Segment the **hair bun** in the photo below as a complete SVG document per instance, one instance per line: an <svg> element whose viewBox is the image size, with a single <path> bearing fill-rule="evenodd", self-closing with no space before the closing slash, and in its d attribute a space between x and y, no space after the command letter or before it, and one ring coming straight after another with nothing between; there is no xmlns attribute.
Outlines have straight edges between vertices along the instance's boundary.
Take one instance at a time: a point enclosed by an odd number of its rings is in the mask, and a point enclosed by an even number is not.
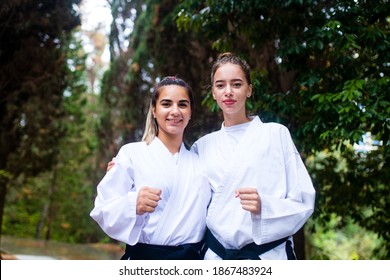
<svg viewBox="0 0 390 280"><path fill-rule="evenodd" d="M231 52L223 52L225 53L221 53L218 57L218 59L221 59L227 57L231 57L235 55Z"/></svg>

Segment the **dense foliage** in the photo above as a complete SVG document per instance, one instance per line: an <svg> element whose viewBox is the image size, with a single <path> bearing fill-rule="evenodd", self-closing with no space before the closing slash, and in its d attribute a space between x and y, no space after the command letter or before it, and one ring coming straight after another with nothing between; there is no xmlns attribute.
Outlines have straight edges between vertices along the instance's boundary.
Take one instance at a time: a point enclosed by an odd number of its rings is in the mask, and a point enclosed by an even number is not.
<svg viewBox="0 0 390 280"><path fill-rule="evenodd" d="M68 219L87 212L74 207L75 203L81 207L86 198L85 190L89 185L78 185L87 182L77 177L85 174L77 172L83 159L89 154L88 144L83 137L83 124L86 117L84 108L86 104L84 78L85 61L79 40L75 40L73 30L81 24L77 7L80 1L48 1L2 1L0 13L0 131L0 157L1 219L3 215L3 210L7 189L9 194L4 225L5 233L13 234L31 232L33 236L50 238L58 236L64 226L55 228L55 222L65 226ZM79 228L74 227L73 231L81 232ZM75 196L69 201L63 198ZM66 207L65 211L60 209Z"/></svg>

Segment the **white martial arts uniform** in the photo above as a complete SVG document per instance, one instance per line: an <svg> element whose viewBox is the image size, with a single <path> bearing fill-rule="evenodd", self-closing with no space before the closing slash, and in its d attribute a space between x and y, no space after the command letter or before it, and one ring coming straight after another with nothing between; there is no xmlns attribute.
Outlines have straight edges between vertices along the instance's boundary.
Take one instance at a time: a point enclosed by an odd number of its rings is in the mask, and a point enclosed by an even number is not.
<svg viewBox="0 0 390 280"><path fill-rule="evenodd" d="M139 242L147 244L175 246L186 243L195 243L202 240L206 228L205 221L207 209L211 195L211 188L199 164L199 159L196 154L187 150L182 143L180 152L173 156L157 136L148 146L145 142L131 143L123 146L116 157L114 166L104 177L97 187L98 194L95 201L95 205L90 215L111 238L133 245ZM147 186L162 189L161 198L154 212L141 215L136 215L136 202L139 189L143 186Z"/></svg>
<svg viewBox="0 0 390 280"><path fill-rule="evenodd" d="M259 245L271 242L294 234L303 226L314 210L315 191L308 173L286 127L276 123L262 123L259 117L254 117L252 121L246 124L226 128L222 125L220 130L209 134L196 141L192 148L199 156L209 178L213 191L212 200L209 207L206 223L211 232L226 249L240 249L244 246L253 242ZM242 209L239 198L235 198L235 190L241 187L255 187L261 199L261 214L253 214ZM287 259L285 242L271 250L260 255L260 259ZM204 259L220 259L214 252L208 250Z"/></svg>

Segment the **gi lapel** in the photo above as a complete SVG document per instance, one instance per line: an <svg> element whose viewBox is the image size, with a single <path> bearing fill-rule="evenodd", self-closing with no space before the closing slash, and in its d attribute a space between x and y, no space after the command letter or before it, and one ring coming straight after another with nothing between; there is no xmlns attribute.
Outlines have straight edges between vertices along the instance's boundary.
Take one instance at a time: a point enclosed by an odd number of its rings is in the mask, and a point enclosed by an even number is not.
<svg viewBox="0 0 390 280"><path fill-rule="evenodd" d="M165 241L166 231L169 230L170 224L169 220L175 217L176 206L179 201L177 196L180 196L181 189L179 183L179 181L182 165L180 162L183 156L185 147L182 143L182 145L176 159L167 151L170 154L166 155L164 153L165 160L163 160L164 166L165 174L170 177L166 190L169 190L169 193L162 194L164 202L162 211L157 227L153 236L151 239L151 244L160 244L164 239Z"/></svg>
<svg viewBox="0 0 390 280"><path fill-rule="evenodd" d="M244 175L246 167L246 159L251 151L251 147L253 147L253 139L259 139L259 136L255 133L259 133L258 126L262 124L259 118L255 117L251 122L244 134L235 151L229 158L223 161L224 166L222 175L222 179L219 188L216 189L214 194L215 198L212 200L217 202L210 205L209 212L212 215L207 215L211 223L216 219L219 213L223 213L223 209L230 199L235 198L235 190L240 187L239 183ZM220 131L218 140L225 144L220 145L222 150L228 144L228 137L223 126Z"/></svg>

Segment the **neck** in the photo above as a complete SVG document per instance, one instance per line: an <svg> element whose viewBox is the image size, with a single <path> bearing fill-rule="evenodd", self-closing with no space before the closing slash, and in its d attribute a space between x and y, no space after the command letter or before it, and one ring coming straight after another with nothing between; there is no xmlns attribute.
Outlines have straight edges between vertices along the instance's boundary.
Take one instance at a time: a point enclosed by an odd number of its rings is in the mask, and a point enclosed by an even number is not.
<svg viewBox="0 0 390 280"><path fill-rule="evenodd" d="M240 116L234 115L228 115L224 114L224 126L227 127L228 127L241 124L246 123L251 121L251 119L245 115L238 115Z"/></svg>
<svg viewBox="0 0 390 280"><path fill-rule="evenodd" d="M173 136L169 137L165 135L158 136L158 137L172 154L174 154L180 151L180 148L182 143L183 137L181 136Z"/></svg>

